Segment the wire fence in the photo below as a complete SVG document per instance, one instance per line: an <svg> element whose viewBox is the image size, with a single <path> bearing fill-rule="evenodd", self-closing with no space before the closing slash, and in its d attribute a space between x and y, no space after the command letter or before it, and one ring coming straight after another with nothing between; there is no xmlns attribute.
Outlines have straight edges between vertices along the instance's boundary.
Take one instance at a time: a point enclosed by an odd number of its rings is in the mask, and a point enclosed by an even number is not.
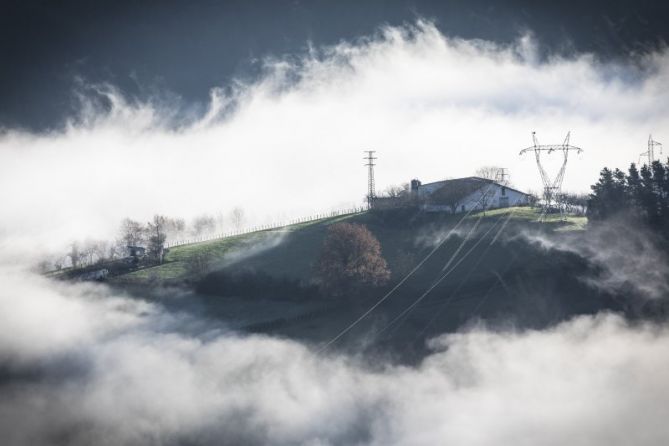
<svg viewBox="0 0 669 446"><path fill-rule="evenodd" d="M259 225L248 228L203 236L165 243L165 248L169 248L191 244L223 239L258 232L279 229L294 225L311 222L327 218L357 214L367 211L366 207L355 207L350 209L337 210L294 219L282 222L263 225Z"/></svg>

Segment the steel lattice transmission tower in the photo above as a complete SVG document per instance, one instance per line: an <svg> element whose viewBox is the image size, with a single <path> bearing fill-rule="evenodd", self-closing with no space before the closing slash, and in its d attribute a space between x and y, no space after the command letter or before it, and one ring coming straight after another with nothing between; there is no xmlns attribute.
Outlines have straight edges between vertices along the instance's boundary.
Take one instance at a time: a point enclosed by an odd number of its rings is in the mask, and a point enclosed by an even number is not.
<svg viewBox="0 0 669 446"><path fill-rule="evenodd" d="M368 167L368 191L367 198L368 208L371 209L373 204L374 198L376 197L375 192L374 167L375 165L374 160L378 159L374 156L375 150L366 150L365 152L367 155L363 158L368 162L364 165Z"/></svg>
<svg viewBox="0 0 669 446"><path fill-rule="evenodd" d="M548 212L556 206L561 214L563 213L561 190L569 154L570 151L583 152L581 148L569 145L570 132L568 132L563 143L554 145L540 145L536 137L536 132L532 132L533 146L523 149L520 153L520 155L530 152L534 152L537 165L543 184L543 200L544 214ZM544 168L541 161L541 156L544 152L549 155L554 152L561 152L563 156L563 161L560 169L554 178L550 177Z"/></svg>
<svg viewBox="0 0 669 446"><path fill-rule="evenodd" d="M652 135L649 135L648 142L647 151L640 154L639 159L639 164L641 164L641 158L648 157L648 166L650 167L655 160L655 153L656 148L659 148L659 154L662 155L662 144L652 139Z"/></svg>

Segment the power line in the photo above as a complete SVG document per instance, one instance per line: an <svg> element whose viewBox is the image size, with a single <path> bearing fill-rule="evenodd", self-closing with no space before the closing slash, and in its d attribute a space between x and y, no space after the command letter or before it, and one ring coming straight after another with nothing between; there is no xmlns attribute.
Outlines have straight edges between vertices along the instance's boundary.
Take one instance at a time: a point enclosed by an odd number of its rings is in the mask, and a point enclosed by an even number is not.
<svg viewBox="0 0 669 446"><path fill-rule="evenodd" d="M370 314L393 294L398 289L435 254L437 250L449 240L451 235L455 233L460 226L474 210L474 207L468 210L443 239L439 241L429 253L390 290L365 312L318 349L318 354L326 350ZM448 267L457 253L455 253L447 263L444 269ZM493 185L493 182L487 186L485 194ZM482 218L482 214L475 224L476 227ZM445 274L450 274L450 271Z"/></svg>
<svg viewBox="0 0 669 446"><path fill-rule="evenodd" d="M352 329L385 301L418 270L427 262L446 241L450 239L451 235L456 233L457 230L464 220L473 212L474 208L472 207L456 224L453 228L451 228L447 235L441 239L427 255L390 290L365 312L326 343L318 350L319 353L324 351Z"/></svg>

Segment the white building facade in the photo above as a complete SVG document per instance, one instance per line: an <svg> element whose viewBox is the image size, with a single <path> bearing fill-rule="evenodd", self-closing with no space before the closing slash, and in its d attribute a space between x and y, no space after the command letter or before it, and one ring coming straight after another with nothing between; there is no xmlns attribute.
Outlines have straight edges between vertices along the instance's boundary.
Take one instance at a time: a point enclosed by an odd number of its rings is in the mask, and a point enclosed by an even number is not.
<svg viewBox="0 0 669 446"><path fill-rule="evenodd" d="M529 205L529 195L523 192L500 183L479 177L468 177L464 178L440 181L422 185L418 180L411 181L411 192L418 200L422 209L427 212L442 212L455 213L514 206Z"/></svg>

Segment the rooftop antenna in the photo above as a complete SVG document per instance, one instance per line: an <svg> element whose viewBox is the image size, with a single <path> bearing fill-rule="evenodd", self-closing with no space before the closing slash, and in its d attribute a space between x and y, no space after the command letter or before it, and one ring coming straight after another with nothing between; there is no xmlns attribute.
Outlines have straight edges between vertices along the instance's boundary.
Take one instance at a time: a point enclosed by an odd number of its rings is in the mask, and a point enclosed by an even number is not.
<svg viewBox="0 0 669 446"><path fill-rule="evenodd" d="M536 132L532 131L533 146L521 150L520 155L530 152L534 152L537 165L543 184L543 209L542 216L556 208L560 213L562 218L564 218L564 209L561 191L567 163L568 157L570 151L575 151L580 154L583 150L577 147L569 145L570 136L570 132L568 132L564 141L562 144L540 145L536 136ZM541 156L543 152L549 155L554 152L561 152L563 156L563 161L560 169L555 177L551 178L545 170L541 162Z"/></svg>
<svg viewBox="0 0 669 446"><path fill-rule="evenodd" d="M374 166L375 166L374 160L378 159L374 156L375 150L366 150L365 152L367 155L363 158L368 162L364 165L368 167L368 190L367 199L368 209L372 209L373 202L376 196L375 193Z"/></svg>
<svg viewBox="0 0 669 446"><path fill-rule="evenodd" d="M662 144L652 139L652 135L649 135L648 142L647 150L639 155L639 164L641 164L641 159L647 156L648 163L649 168L655 160L655 149L659 147L659 154L662 155Z"/></svg>

